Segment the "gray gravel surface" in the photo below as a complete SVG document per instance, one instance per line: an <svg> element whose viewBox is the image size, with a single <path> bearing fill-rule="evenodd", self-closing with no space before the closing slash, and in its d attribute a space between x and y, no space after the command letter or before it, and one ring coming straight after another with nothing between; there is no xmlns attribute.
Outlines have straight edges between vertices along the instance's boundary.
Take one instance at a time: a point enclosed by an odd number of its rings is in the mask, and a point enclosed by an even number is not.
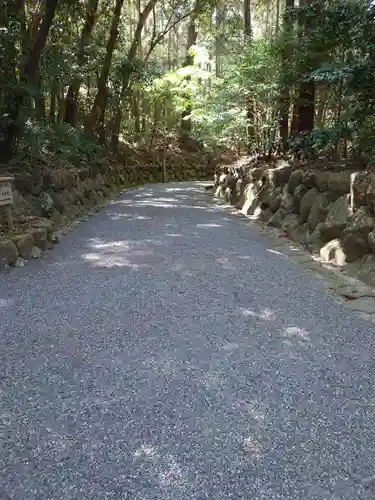
<svg viewBox="0 0 375 500"><path fill-rule="evenodd" d="M198 184L168 184L132 190L64 238L61 244L37 262L1 275L0 292L1 363L0 368L0 499L49 499L214 500L375 499L375 375L373 326L326 295L318 281L283 257L268 250L267 241L247 227L248 222L228 214L222 207L213 206Z"/></svg>

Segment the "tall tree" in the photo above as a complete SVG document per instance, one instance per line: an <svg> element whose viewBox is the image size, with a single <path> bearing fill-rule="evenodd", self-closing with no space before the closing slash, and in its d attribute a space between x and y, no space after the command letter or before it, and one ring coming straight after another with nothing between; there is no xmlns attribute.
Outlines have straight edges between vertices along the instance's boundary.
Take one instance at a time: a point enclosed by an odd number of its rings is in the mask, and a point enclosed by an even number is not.
<svg viewBox="0 0 375 500"><path fill-rule="evenodd" d="M289 128L290 91L289 84L282 81L280 95L279 124L279 132L282 148L285 152L288 148ZM283 28L283 33L284 41L281 53L281 61L282 67L281 71L282 79L288 73L289 56L288 43L291 37L293 29L293 19L290 10L294 8L294 0L286 0L286 12L284 13Z"/></svg>
<svg viewBox="0 0 375 500"><path fill-rule="evenodd" d="M108 93L107 84L112 62L113 55L116 45L118 37L118 29L124 0L116 0L109 37L107 42L104 60L98 80L97 91L89 117L87 118L85 128L86 132L94 131L100 136L102 143L106 139L103 137L105 112L107 101L107 95Z"/></svg>
<svg viewBox="0 0 375 500"><path fill-rule="evenodd" d="M202 4L201 0L196 0L194 10L190 17L187 32L186 53L184 67L194 66L194 56L193 47L196 43L198 34L196 22L199 15L202 9ZM188 139L191 133L192 124L191 121L191 114L193 110L191 98L190 94L190 90L187 90L185 94L186 103L185 108L182 113L181 125L180 129L181 137L184 140ZM191 78L188 74L185 82L190 82Z"/></svg>
<svg viewBox="0 0 375 500"><path fill-rule="evenodd" d="M298 103L298 133L307 133L312 131L314 126L315 100L315 83L311 78L307 78L303 75L303 79L299 86ZM302 14L299 21L301 34L302 39L311 35L311 27L303 12L303 8L313 4L314 0L300 0L300 7L302 11ZM301 73L312 71L312 66L311 61L308 57L301 69Z"/></svg>
<svg viewBox="0 0 375 500"><path fill-rule="evenodd" d="M28 86L29 88L37 85L38 70L42 54L46 44L50 29L51 28L59 0L44 0L43 4L44 12L35 40L29 51L25 60L20 69L20 80L22 87ZM25 94L24 89L17 85L13 88L12 103L12 107L9 112L9 119L0 148L0 157L8 157L13 150L17 137L22 133L23 127L23 121L20 120L20 114L25 98ZM17 16L21 15L21 24L24 8L24 1L18 0L15 5L17 12Z"/></svg>
<svg viewBox="0 0 375 500"><path fill-rule="evenodd" d="M113 151L117 150L122 117L123 115L123 107L129 91L129 88L134 71L133 64L137 55L141 41L142 33L147 19L151 13L155 5L157 0L149 0L139 16L137 25L130 48L127 54L126 60L122 69L122 82L118 105L113 118L110 129L111 129L111 142Z"/></svg>
<svg viewBox="0 0 375 500"><path fill-rule="evenodd" d="M99 0L88 0L87 5L85 22L81 33L77 53L77 58L78 74L74 76L73 80L68 89L65 101L64 121L74 126L77 124L77 118L78 96L82 80L82 76L81 74L82 68L85 62L85 50L89 42L97 19L97 15Z"/></svg>
<svg viewBox="0 0 375 500"><path fill-rule="evenodd" d="M253 104L252 100L248 98L246 106L247 134L247 149L248 153L251 153L254 146L254 117L255 119ZM245 42L248 47L251 45L252 39L252 31L251 0L244 0L243 4L244 22L244 30Z"/></svg>

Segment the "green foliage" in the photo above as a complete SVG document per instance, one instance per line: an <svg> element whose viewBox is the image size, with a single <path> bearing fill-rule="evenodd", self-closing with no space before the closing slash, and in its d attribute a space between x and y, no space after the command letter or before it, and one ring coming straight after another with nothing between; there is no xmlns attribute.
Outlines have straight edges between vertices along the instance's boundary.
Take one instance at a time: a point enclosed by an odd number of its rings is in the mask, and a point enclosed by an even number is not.
<svg viewBox="0 0 375 500"><path fill-rule="evenodd" d="M195 129L211 143L216 142L243 150L248 146L247 129L248 125L247 108L250 102L254 115L254 121L251 125L255 133L252 138L252 146L254 150L260 152L268 141L276 126L275 117L273 111L277 102L278 92L278 75L276 61L276 54L271 43L264 40L258 40L247 46L243 55L238 56L227 69L222 79L215 80L208 94L202 98L198 98L194 117Z"/></svg>
<svg viewBox="0 0 375 500"><path fill-rule="evenodd" d="M329 90L323 129L315 129L312 133L292 140L293 150L298 150L301 155L314 156L336 146L342 138L347 140L352 149L374 150L372 137L375 133L370 130L374 123L371 118L375 113L375 96L373 91L375 84L375 29L374 18L375 8L372 2L365 0L356 1L350 0L315 1L314 3L290 10L286 19L287 24L299 20L293 31L286 26L278 41L278 47L281 58L286 57L287 64L281 74L281 84L292 88L304 81L314 81L318 97L321 89Z"/></svg>
<svg viewBox="0 0 375 500"><path fill-rule="evenodd" d="M69 125L61 124L52 127L47 123L42 121L29 119L26 124L24 134L18 149L18 157L31 157L38 158L39 154L52 153L56 154L64 160L76 164L93 162L104 153L103 148Z"/></svg>
<svg viewBox="0 0 375 500"><path fill-rule="evenodd" d="M315 128L308 133L290 140L290 148L301 156L314 156L335 149L343 138L352 150L364 150L375 156L375 25L374 21L375 7L371 0L318 0L285 11L280 19L279 30L275 28L276 3L263 0L252 3L252 38L245 37L243 31L243 3L235 0L226 3L190 0L184 4L174 0L156 1L138 40L133 39L140 19L139 5L135 1L122 11L116 43L98 113L95 109L99 78L104 64L116 0L99 0L93 31L83 42L82 35L87 27L88 5L94 5L95 1L64 0L59 2L38 66L37 77L29 81L25 76L25 67L44 15L46 3L25 0L25 9L15 10L16 2L0 1L0 147L7 144L10 129L17 129L15 148L20 153L35 154L39 151L53 151L65 157L88 160L101 152L82 133L84 126L90 134L90 117L94 116L95 137L108 147L116 134L130 142L134 140L152 141L155 134L179 135L186 119L190 133L213 147L220 145L262 153L276 148L279 140L279 119L283 106L289 114L302 108L298 95L302 84L314 82L315 89ZM67 93L78 80L76 117L65 121L76 124L76 129L63 125ZM190 50L192 66L185 66L187 34L192 21L198 36ZM138 48L129 55L130 46Z"/></svg>

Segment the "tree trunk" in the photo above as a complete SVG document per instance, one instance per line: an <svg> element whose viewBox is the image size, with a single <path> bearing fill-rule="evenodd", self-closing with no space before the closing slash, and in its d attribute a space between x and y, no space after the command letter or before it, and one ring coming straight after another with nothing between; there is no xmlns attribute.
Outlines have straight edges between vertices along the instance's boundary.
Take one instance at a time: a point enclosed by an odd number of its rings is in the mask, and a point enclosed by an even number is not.
<svg viewBox="0 0 375 500"><path fill-rule="evenodd" d="M138 85L134 93L133 100L133 109L134 123L135 133L138 138L141 132L141 91ZM137 51L139 60L143 60L142 41L142 32L139 34ZM139 19L141 15L141 4L140 0L137 0L137 14ZM156 29L155 22L156 24L155 16L154 12L154 26Z"/></svg>
<svg viewBox="0 0 375 500"><path fill-rule="evenodd" d="M216 5L215 14L216 12L215 21L215 72L217 77L221 77L223 69L222 67L225 42L225 39L223 31L224 19L225 21L224 6L221 0L216 1Z"/></svg>
<svg viewBox="0 0 375 500"><path fill-rule="evenodd" d="M113 54L117 43L118 33L118 27L124 0L116 0L116 3L112 20L110 35L106 47L106 52L102 68L99 76L97 93L89 116L86 121L85 128L86 132L94 130L98 133L102 129L104 128L104 124L102 121L105 111L107 98L107 85L108 77L110 72Z"/></svg>
<svg viewBox="0 0 375 500"><path fill-rule="evenodd" d="M298 105L298 133L307 133L312 132L314 125L315 101L315 83L312 81L302 81L299 86ZM307 26L304 21L300 22L300 27L301 31L304 36L308 35L311 28L311 26ZM302 74L311 70L311 65L309 61L305 61L305 63L301 69ZM314 0L300 0L300 6L312 4Z"/></svg>
<svg viewBox="0 0 375 500"><path fill-rule="evenodd" d="M301 82L299 89L298 103L299 101L298 112L298 134L312 132L314 125L315 101L315 86L314 82Z"/></svg>
<svg viewBox="0 0 375 500"><path fill-rule="evenodd" d="M45 13L38 32L34 45L31 50L25 67L24 73L28 83L34 82L36 78L42 53L44 49L55 14L58 3L59 0L45 0Z"/></svg>
<svg viewBox="0 0 375 500"><path fill-rule="evenodd" d="M196 42L198 34L196 24L198 18L202 11L203 5L201 0L196 0L194 10L190 17L187 32L187 37L186 52L184 66L186 67L194 65L194 55L191 50ZM190 91L187 90L185 97L187 104L182 114L180 126L180 132L181 140L184 141L190 137L192 124L191 122L192 104ZM190 81L192 77L188 76L186 82Z"/></svg>
<svg viewBox="0 0 375 500"><path fill-rule="evenodd" d="M34 43L29 52L24 65L20 69L20 80L23 85L35 85L37 78L41 56L46 44L49 33L55 14L59 0L45 0L44 3L45 8L43 18L40 24ZM20 113L25 100L25 94L20 92L18 88L14 88L12 98L11 96L12 107L9 113L10 120L4 134L4 141L0 148L0 155L6 157L12 152L18 136L23 132L23 124L19 118ZM14 6L20 14L20 9L24 9L24 2L18 1Z"/></svg>
<svg viewBox="0 0 375 500"><path fill-rule="evenodd" d="M133 106L134 127L134 130L137 137L139 136L141 131L140 112L140 94L139 90L138 90L134 93L132 102Z"/></svg>
<svg viewBox="0 0 375 500"><path fill-rule="evenodd" d="M246 119L247 123L246 128L247 132L246 145L248 153L251 153L253 149L253 145L255 137L255 133L254 104L249 99L246 106ZM251 11L251 0L244 0L243 6L244 18L244 35L246 43L251 43L252 37Z"/></svg>
<svg viewBox="0 0 375 500"><path fill-rule="evenodd" d="M82 30L77 56L78 67L81 68L85 61L85 49L90 41L93 29L96 23L99 0L89 0L87 8L85 23ZM77 123L78 99L79 90L81 85L81 76L76 76L69 87L65 101L65 106L64 121L75 127Z"/></svg>
<svg viewBox="0 0 375 500"><path fill-rule="evenodd" d="M57 107L58 91L58 83L55 79L51 84L50 95L50 104L49 115L49 119L51 123L55 123L56 121L56 111Z"/></svg>
<svg viewBox="0 0 375 500"><path fill-rule="evenodd" d="M122 119L123 113L123 109L126 98L127 98L132 75L132 71L129 64L132 63L136 57L141 39L142 31L147 19L154 7L157 0L149 0L149 1L144 8L139 17L136 29L133 38L131 46L127 55L128 67L124 71L122 77L123 79L119 102L117 111L111 127L112 132L111 137L111 147L113 152L117 152Z"/></svg>
<svg viewBox="0 0 375 500"><path fill-rule="evenodd" d="M37 84L36 92L37 92L34 98L35 105L36 117L41 120L43 120L46 118L45 101L45 100L41 83L40 79L38 79Z"/></svg>
<svg viewBox="0 0 375 500"><path fill-rule="evenodd" d="M196 19L197 15L195 12L190 18L187 33L187 38L186 55L184 67L194 66L194 56L191 51L191 49L195 44L198 36L196 25ZM182 113L182 117L180 129L181 137L184 140L190 137L191 131L191 119L192 107L191 96L189 91L186 92L187 105ZM186 79L187 82L191 80L190 75ZM199 7L197 1L196 11Z"/></svg>
<svg viewBox="0 0 375 500"><path fill-rule="evenodd" d="M65 101L64 90L62 86L60 85L59 84L58 101L58 108L57 123L62 124L63 122L64 113L65 107Z"/></svg>
<svg viewBox="0 0 375 500"><path fill-rule="evenodd" d="M280 26L280 0L276 0L276 34L280 33L279 32Z"/></svg>
<svg viewBox="0 0 375 500"><path fill-rule="evenodd" d="M288 150L289 126L290 95L290 90L288 85L283 85L281 89L280 96L279 126L279 131L281 146L283 151ZM284 32L288 38L293 29L293 22L288 13L285 13L283 26ZM284 48L282 55L282 61L283 73L287 73L290 55ZM286 0L286 9L294 8L294 0Z"/></svg>

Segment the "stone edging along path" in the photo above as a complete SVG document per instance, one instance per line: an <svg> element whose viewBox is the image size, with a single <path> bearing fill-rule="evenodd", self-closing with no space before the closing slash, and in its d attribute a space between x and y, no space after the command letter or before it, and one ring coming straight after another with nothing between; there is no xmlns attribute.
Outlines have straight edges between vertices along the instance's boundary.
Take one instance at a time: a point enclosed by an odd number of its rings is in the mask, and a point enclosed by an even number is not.
<svg viewBox="0 0 375 500"><path fill-rule="evenodd" d="M345 275L336 268L324 262L297 243L292 241L281 230L266 225L266 223L255 219L250 215L246 215L240 210L234 207L218 197L212 196L212 191L204 189L205 193L209 195L213 202L221 205L230 213L238 217L247 219L250 228L256 231L266 238L270 248L274 252L281 255L296 264L311 272L314 277L320 279L324 287L333 294L336 299L346 307L357 312L365 319L375 322L375 289L358 280Z"/></svg>

